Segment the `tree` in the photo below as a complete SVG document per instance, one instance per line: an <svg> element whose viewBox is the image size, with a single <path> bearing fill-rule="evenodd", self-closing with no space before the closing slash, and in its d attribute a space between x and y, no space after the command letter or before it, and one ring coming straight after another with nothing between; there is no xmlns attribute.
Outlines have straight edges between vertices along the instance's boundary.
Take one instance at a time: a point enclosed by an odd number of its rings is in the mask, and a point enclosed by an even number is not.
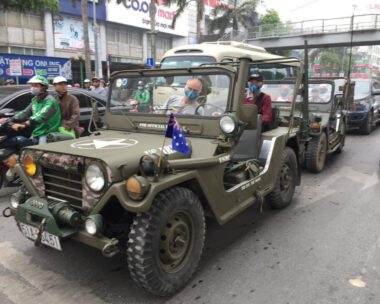
<svg viewBox="0 0 380 304"><path fill-rule="evenodd" d="M87 5L88 1L86 0L81 0L82 17L83 29L84 40L85 54L85 70L86 78L92 79L91 78L91 72L90 45L89 41L88 20L88 16Z"/></svg>
<svg viewBox="0 0 380 304"><path fill-rule="evenodd" d="M29 12L44 12L45 10L58 11L59 11L59 1L57 0L1 0L0 3L0 11L7 11L12 10L10 11Z"/></svg>
<svg viewBox="0 0 380 304"><path fill-rule="evenodd" d="M245 2L241 2L237 0L233 0L233 4L231 5L221 4L215 7L212 13L213 19L210 24L210 32L218 31L218 33L221 37L224 33L225 35L226 30L232 27L231 41L234 35L234 34L238 32L240 24L241 25L246 28L248 28L257 25L258 17L258 13L256 12L257 0L250 0Z"/></svg>
<svg viewBox="0 0 380 304"><path fill-rule="evenodd" d="M205 8L204 4L204 0L190 0L190 1L184 0L166 0L165 5L169 6L174 3L177 4L177 9L175 14L173 18L172 25L174 28L177 19L184 11L187 8L191 1L196 1L197 10L196 25L197 42L200 43L202 34L201 31L201 23L203 19L204 15Z"/></svg>
<svg viewBox="0 0 380 304"><path fill-rule="evenodd" d="M280 18L277 11L273 9L270 9L260 19L260 23L261 31L264 35L265 37L265 33L270 36L274 34L276 34L283 33L286 29L286 28ZM279 55L289 57L292 51L286 50L282 51L275 51L272 53Z"/></svg>

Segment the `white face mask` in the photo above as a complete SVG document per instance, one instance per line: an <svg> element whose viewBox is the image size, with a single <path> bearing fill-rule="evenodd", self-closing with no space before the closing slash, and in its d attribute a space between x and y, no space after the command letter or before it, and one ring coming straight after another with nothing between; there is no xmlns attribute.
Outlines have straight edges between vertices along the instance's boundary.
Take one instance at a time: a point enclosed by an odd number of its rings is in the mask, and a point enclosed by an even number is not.
<svg viewBox="0 0 380 304"><path fill-rule="evenodd" d="M30 90L31 94L34 96L36 96L40 94L40 89L35 87L31 87Z"/></svg>

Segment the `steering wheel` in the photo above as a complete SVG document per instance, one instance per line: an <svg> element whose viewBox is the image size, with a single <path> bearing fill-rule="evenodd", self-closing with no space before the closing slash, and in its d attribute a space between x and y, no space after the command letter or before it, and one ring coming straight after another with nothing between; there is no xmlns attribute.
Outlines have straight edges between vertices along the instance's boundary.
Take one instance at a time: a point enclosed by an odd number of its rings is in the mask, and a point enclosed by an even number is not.
<svg viewBox="0 0 380 304"><path fill-rule="evenodd" d="M210 103L206 103L198 106L197 107L195 110L195 114L197 115L206 116L218 116L222 115L225 111L225 109Z"/></svg>

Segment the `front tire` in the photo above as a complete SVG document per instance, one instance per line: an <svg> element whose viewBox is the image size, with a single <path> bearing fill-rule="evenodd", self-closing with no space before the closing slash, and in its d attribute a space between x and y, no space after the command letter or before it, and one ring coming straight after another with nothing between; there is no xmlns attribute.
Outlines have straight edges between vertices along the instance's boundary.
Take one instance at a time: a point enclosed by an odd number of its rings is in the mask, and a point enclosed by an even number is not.
<svg viewBox="0 0 380 304"><path fill-rule="evenodd" d="M371 112L369 112L365 123L361 128L361 132L362 134L369 135L371 133L373 126L373 113Z"/></svg>
<svg viewBox="0 0 380 304"><path fill-rule="evenodd" d="M127 254L128 266L131 276L137 285L156 295L165 296L173 294L185 286L196 270L202 254L205 236L205 221L203 208L197 196L188 188L176 187L162 192L155 198L150 209L147 213L137 213L134 219L129 235Z"/></svg>
<svg viewBox="0 0 380 304"><path fill-rule="evenodd" d="M297 158L292 148L286 147L283 152L282 157L281 165L279 170L277 174L276 181L274 188L270 194L266 198L267 203L274 209L279 209L287 207L291 202L294 194L296 183L298 171L298 163Z"/></svg>
<svg viewBox="0 0 380 304"><path fill-rule="evenodd" d="M307 147L306 154L306 166L307 170L314 173L318 173L322 171L324 169L326 160L327 148L327 140L326 135L323 131L319 137L315 137L310 140Z"/></svg>

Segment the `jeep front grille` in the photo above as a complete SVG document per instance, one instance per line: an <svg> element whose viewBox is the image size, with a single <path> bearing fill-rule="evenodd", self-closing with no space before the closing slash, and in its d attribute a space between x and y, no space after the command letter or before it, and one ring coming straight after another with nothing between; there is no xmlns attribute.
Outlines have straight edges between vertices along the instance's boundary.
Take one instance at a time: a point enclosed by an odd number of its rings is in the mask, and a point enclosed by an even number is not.
<svg viewBox="0 0 380 304"><path fill-rule="evenodd" d="M43 167L42 171L45 187L45 195L64 200L68 202L73 205L82 206L82 179L81 174L77 173L70 172L58 170L51 168Z"/></svg>

